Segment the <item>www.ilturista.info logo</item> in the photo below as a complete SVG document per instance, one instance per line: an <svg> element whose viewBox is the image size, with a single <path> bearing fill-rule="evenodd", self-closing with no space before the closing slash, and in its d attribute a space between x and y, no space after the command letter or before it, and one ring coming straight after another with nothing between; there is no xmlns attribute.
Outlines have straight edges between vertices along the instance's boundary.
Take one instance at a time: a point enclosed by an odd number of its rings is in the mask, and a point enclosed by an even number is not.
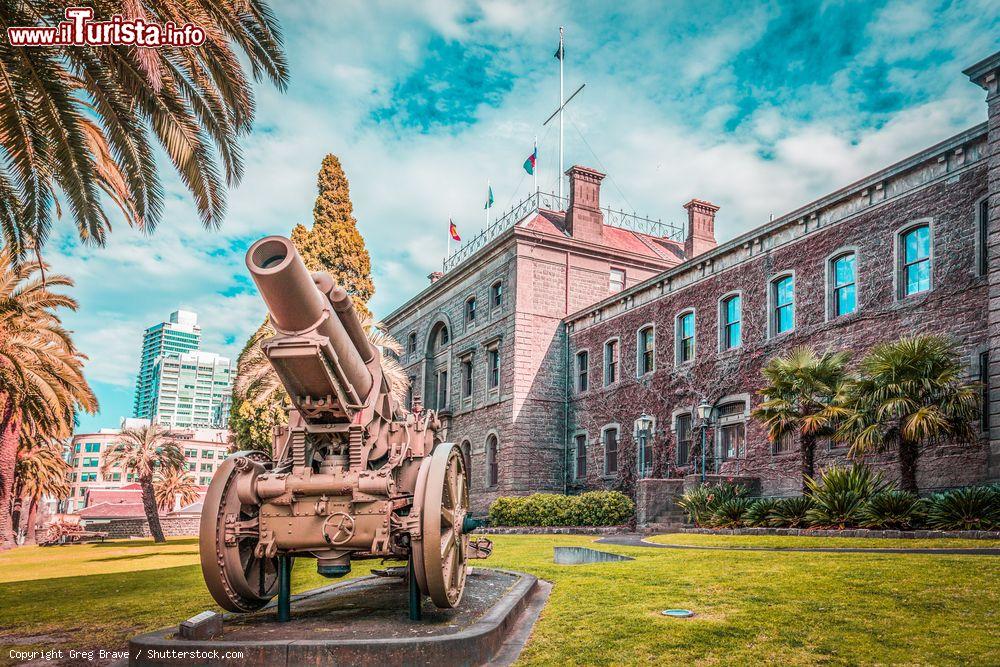
<svg viewBox="0 0 1000 667"><path fill-rule="evenodd" d="M116 14L106 21L93 21L94 9L87 7L70 7L65 10L67 20L54 27L7 27L7 33L10 44L14 46L78 46L131 45L143 47L188 46L201 45L205 40L205 30L191 23L179 26L173 22L162 24L147 21L141 18L130 19Z"/></svg>

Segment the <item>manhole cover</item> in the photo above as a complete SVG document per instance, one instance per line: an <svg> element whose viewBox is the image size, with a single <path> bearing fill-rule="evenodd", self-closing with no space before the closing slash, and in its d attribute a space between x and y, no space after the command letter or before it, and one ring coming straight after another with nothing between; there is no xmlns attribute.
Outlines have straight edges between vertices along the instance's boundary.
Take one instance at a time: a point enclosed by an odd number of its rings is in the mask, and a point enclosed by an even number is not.
<svg viewBox="0 0 1000 667"><path fill-rule="evenodd" d="M662 615L670 617L685 618L693 617L695 615L692 611L684 609L669 609L661 611Z"/></svg>

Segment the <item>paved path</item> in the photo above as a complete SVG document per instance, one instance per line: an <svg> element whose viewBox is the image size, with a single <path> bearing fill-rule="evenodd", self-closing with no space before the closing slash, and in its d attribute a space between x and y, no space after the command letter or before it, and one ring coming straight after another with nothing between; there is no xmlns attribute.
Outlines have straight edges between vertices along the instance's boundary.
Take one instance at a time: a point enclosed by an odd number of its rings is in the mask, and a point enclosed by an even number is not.
<svg viewBox="0 0 1000 667"><path fill-rule="evenodd" d="M622 546L703 550L731 550L783 552L840 553L878 553L901 554L965 555L1000 556L1000 548L910 548L846 547L786 547L711 545L678 545L654 543L645 540L642 534L624 534L603 537L597 540L598 543L610 544Z"/></svg>

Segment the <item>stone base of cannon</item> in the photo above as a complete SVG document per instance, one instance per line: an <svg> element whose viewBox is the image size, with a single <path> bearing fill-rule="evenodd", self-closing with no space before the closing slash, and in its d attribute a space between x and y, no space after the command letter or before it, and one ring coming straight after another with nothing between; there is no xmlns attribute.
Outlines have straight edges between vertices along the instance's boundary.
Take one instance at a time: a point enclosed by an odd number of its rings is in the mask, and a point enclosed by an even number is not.
<svg viewBox="0 0 1000 667"><path fill-rule="evenodd" d="M339 664L352 665L503 665L512 664L521 651L542 608L546 604L551 585L527 574L503 570L473 568L468 575L461 606L443 610L424 600L421 621L410 620L408 610L408 589L404 578L392 576L369 576L340 582L293 597L291 621L278 622L275 603L251 614L224 614L221 625L210 614L185 621L183 629L177 626L138 636L129 642L130 665L204 664L267 665Z"/></svg>

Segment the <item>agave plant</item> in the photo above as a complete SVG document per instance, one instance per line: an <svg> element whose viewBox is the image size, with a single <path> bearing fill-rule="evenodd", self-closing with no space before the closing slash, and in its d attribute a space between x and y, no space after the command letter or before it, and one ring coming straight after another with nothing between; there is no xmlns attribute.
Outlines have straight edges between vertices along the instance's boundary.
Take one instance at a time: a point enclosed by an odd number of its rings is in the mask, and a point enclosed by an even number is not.
<svg viewBox="0 0 1000 667"><path fill-rule="evenodd" d="M715 507L711 518L711 522L714 527L733 528L742 527L745 523L746 515L750 507L754 502L754 499L742 496L737 496L718 503Z"/></svg>
<svg viewBox="0 0 1000 667"><path fill-rule="evenodd" d="M707 484L696 488L684 494L678 501L678 505L687 513L689 520L697 526L707 526L711 525L714 512L719 505L735 498L746 497L747 489L741 485L731 484Z"/></svg>
<svg viewBox="0 0 1000 667"><path fill-rule="evenodd" d="M1000 528L1000 493L995 486L979 486L951 490L947 492L936 494L928 500L927 523L929 527L941 530L992 530Z"/></svg>
<svg viewBox="0 0 1000 667"><path fill-rule="evenodd" d="M796 528L809 526L808 513L813 507L813 499L808 496L799 496L777 499L774 507L770 513L769 525L777 527Z"/></svg>
<svg viewBox="0 0 1000 667"><path fill-rule="evenodd" d="M860 525L867 528L905 530L909 530L921 525L925 517L925 503L914 494L904 491L892 489L886 489L871 496L859 514Z"/></svg>
<svg viewBox="0 0 1000 667"><path fill-rule="evenodd" d="M826 469L819 480L811 478L806 480L815 505L806 516L812 525L836 527L842 528L858 524L863 508L870 497L885 489L888 485L881 473L873 473L869 467L862 465L848 466L836 466Z"/></svg>
<svg viewBox="0 0 1000 667"><path fill-rule="evenodd" d="M754 527L763 527L768 526L773 512L777 506L779 501L773 498L760 498L755 501L748 507L744 516L744 522L747 526Z"/></svg>

